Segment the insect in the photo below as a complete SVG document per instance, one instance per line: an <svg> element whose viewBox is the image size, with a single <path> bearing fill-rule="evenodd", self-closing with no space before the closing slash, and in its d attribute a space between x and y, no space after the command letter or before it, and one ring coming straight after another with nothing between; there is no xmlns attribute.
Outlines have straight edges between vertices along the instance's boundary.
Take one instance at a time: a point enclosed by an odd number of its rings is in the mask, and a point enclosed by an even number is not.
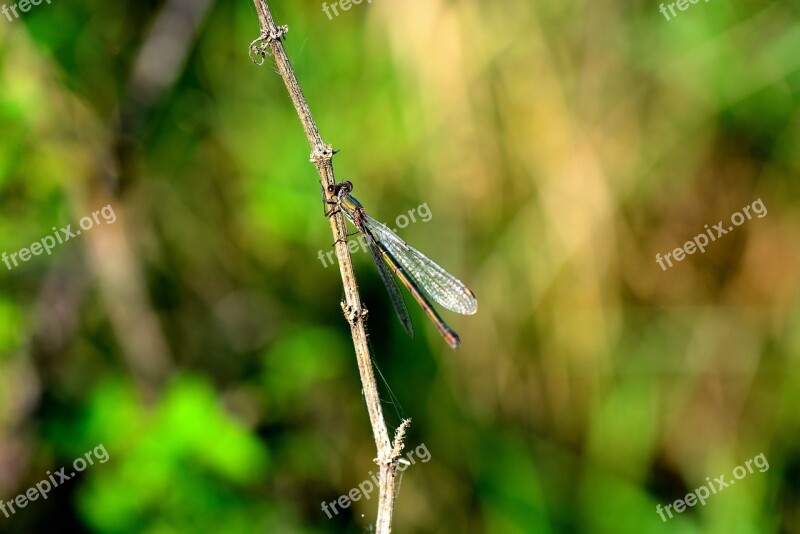
<svg viewBox="0 0 800 534"><path fill-rule="evenodd" d="M339 184L328 186L326 190L326 202L336 207L327 214L332 215L338 207L365 238L370 252L390 297L396 313L407 333L413 338L413 326L403 297L393 275L403 284L437 327L444 340L455 350L460 344L460 339L456 332L449 327L434 308L428 297L451 311L467 315L475 314L478 308L475 294L460 281L432 260L405 242L385 225L368 215L359 201L351 195L353 187L351 182L346 181Z"/></svg>

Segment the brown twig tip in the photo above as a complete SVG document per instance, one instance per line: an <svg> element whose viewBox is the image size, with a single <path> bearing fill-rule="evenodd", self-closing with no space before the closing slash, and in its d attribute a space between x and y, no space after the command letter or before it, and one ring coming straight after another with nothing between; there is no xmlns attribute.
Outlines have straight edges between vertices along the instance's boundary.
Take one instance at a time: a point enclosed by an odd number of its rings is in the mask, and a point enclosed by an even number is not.
<svg viewBox="0 0 800 534"><path fill-rule="evenodd" d="M408 418L403 420L401 424L397 429L394 436L393 447L389 461L394 462L400 457L405 446L404 440L407 430L411 423L412 419Z"/></svg>
<svg viewBox="0 0 800 534"><path fill-rule="evenodd" d="M266 59L271 42L281 41L288 32L288 25L282 25L267 30L263 30L258 38L251 42L249 49L249 56L252 62L258 66L263 65Z"/></svg>

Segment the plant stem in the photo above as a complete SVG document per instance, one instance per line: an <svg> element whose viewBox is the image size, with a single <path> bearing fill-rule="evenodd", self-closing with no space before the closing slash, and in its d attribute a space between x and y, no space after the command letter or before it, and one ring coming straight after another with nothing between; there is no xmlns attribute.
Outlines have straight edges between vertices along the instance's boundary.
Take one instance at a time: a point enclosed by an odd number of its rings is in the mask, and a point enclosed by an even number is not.
<svg viewBox="0 0 800 534"><path fill-rule="evenodd" d="M376 462L380 469L379 505L376 524L376 533L383 534L390 533L396 490L396 476L404 435L410 420L405 420L398 429L393 444L390 438L384 418L370 356L365 327L367 312L360 299L347 241L347 225L342 213L338 212L329 218L344 289L345 298L341 306L350 327L364 394L377 450ZM332 161L334 151L331 146L324 143L303 94L282 43L282 39L288 30L286 26L277 27L265 0L254 0L261 27L261 36L250 45L250 55L257 54L263 61L269 49L291 98L304 129L312 150L311 159L318 171L323 194L327 186L336 183Z"/></svg>

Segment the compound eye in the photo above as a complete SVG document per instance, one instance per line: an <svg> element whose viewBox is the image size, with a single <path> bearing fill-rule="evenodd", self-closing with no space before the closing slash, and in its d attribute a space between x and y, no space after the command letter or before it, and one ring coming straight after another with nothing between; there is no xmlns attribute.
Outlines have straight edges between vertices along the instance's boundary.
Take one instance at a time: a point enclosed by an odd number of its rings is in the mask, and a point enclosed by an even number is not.
<svg viewBox="0 0 800 534"><path fill-rule="evenodd" d="M335 186L333 185L328 185L326 189L327 193L330 195L334 194L335 190Z"/></svg>

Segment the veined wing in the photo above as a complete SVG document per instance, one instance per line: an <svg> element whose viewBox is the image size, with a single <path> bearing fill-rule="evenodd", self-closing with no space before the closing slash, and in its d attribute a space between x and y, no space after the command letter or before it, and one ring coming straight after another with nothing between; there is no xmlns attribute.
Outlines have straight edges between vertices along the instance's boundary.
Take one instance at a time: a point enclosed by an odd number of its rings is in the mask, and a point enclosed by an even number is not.
<svg viewBox="0 0 800 534"><path fill-rule="evenodd" d="M474 314L477 310L477 301L474 294L460 281L432 260L405 242L390 229L382 223L367 215L365 223L387 249L418 283L422 290L438 303L449 310L466 315Z"/></svg>
<svg viewBox="0 0 800 534"><path fill-rule="evenodd" d="M395 279L382 257L382 255L375 244L373 238L367 233L363 233L368 245L370 252L386 288L391 300L396 313L408 335L414 339L414 334L412 322L403 297Z"/></svg>

